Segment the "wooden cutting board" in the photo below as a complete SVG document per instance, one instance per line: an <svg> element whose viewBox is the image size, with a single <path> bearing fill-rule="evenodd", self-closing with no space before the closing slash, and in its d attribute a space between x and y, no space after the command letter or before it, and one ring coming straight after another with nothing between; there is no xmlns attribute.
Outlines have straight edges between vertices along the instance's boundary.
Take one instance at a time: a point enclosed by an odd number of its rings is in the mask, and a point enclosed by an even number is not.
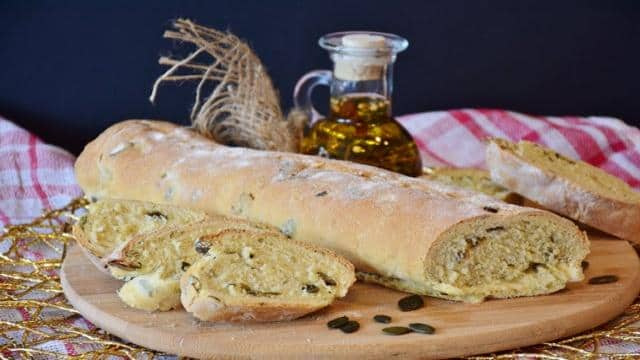
<svg viewBox="0 0 640 360"><path fill-rule="evenodd" d="M400 312L396 303L405 294L374 285L356 283L347 296L326 309L296 321L266 324L201 324L182 310L159 313L148 313L130 308L120 301L115 292L122 283L101 273L86 259L76 245L70 250L63 264L61 277L64 291L71 304L96 325L119 337L148 348L189 357L206 358L382 358L447 358L505 350L570 336L601 324L621 313L637 297L640 287L640 264L635 251L627 242L616 240L597 240L592 242L592 251L588 259L590 265L586 272L586 279L599 275L614 274L621 279L615 283L589 286L586 282L569 284L568 289L548 296L488 301L481 304L465 304L425 297L425 308L411 312ZM393 317L393 325L406 325L412 322L429 323L437 329L435 335L410 334L399 336L384 335L380 330L387 325L376 323L371 318L377 314L385 314ZM358 332L349 334L327 329L326 321L342 315L358 320L362 326Z"/></svg>

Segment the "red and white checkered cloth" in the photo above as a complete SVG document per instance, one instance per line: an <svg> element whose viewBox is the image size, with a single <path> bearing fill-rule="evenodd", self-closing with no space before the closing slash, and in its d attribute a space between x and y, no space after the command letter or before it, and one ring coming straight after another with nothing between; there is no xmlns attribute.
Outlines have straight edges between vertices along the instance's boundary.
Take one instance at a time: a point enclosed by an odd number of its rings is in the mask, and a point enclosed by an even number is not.
<svg viewBox="0 0 640 360"><path fill-rule="evenodd" d="M74 157L64 150L44 143L34 135L8 121L0 116L0 226L12 223L19 223L26 222L38 216L45 210L64 206L73 198L82 193L75 181L73 171Z"/></svg>
<svg viewBox="0 0 640 360"><path fill-rule="evenodd" d="M488 137L500 137L515 140L524 139L540 143L556 150L569 157L584 160L623 179L636 189L640 189L640 129L628 126L618 119L603 117L541 117L500 110L467 109L461 110L430 112L401 116L399 120L415 138L426 166L484 167L484 139ZM40 215L43 210L60 207L82 193L74 180L73 168L74 156L59 148L45 144L34 135L0 117L0 230L3 224L26 222ZM612 340L602 344L606 351L640 353L640 347L633 344ZM63 342L53 342L42 346L72 355L83 351L75 345ZM19 317L8 310L1 310L0 319Z"/></svg>
<svg viewBox="0 0 640 360"><path fill-rule="evenodd" d="M608 117L578 117L574 116L552 117L533 116L504 110L467 109L447 111L431 112L402 116L398 119L414 137L421 152L425 165L484 168L484 138L495 137L509 139L513 141L526 140L538 143L553 149L568 157L585 161L623 179L634 188L640 190L640 130L627 125L620 120Z"/></svg>

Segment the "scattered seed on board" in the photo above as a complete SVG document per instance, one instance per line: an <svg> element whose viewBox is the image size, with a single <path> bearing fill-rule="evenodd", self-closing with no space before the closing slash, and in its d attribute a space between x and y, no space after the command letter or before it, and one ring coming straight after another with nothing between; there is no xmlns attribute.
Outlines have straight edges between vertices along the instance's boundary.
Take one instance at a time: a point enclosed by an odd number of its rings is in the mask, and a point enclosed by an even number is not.
<svg viewBox="0 0 640 360"><path fill-rule="evenodd" d="M615 275L602 275L604 276L600 276L594 277L589 279L588 283L591 284L605 284L617 282L619 278Z"/></svg>
<svg viewBox="0 0 640 360"><path fill-rule="evenodd" d="M435 332L435 328L427 324L419 323L412 323L408 325L410 329L415 332L425 334L434 334Z"/></svg>
<svg viewBox="0 0 640 360"><path fill-rule="evenodd" d="M375 322L382 323L390 323L392 319L390 316L384 315L375 315L373 318Z"/></svg>
<svg viewBox="0 0 640 360"><path fill-rule="evenodd" d="M343 317L339 317L332 320L327 323L327 327L331 329L336 329L341 327L345 325L349 320L347 316L341 316Z"/></svg>
<svg viewBox="0 0 640 360"><path fill-rule="evenodd" d="M353 320L350 320L342 326L341 325L340 330L344 333L351 333L356 332L359 328L360 326L358 322Z"/></svg>
<svg viewBox="0 0 640 360"><path fill-rule="evenodd" d="M581 266L583 271L587 269L589 266L589 262L585 260L581 262Z"/></svg>
<svg viewBox="0 0 640 360"><path fill-rule="evenodd" d="M383 332L388 335L403 335L412 332L410 328L398 326L393 326L395 327L387 327L382 329Z"/></svg>
<svg viewBox="0 0 640 360"><path fill-rule="evenodd" d="M423 307L424 306L424 302L421 296L417 295L410 295L399 300L398 305L401 311L412 311Z"/></svg>

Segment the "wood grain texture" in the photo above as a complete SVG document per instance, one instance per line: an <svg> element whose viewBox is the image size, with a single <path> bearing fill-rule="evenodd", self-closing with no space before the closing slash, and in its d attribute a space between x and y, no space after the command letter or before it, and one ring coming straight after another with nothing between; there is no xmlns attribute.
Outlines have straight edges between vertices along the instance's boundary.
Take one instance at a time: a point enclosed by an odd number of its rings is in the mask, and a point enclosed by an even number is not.
<svg viewBox="0 0 640 360"><path fill-rule="evenodd" d="M590 263L584 282L570 284L566 290L547 296L489 301L479 304L465 304L425 297L425 308L410 312L401 312L397 307L397 301L406 294L373 285L356 283L347 296L326 309L296 321L266 324L207 324L198 322L182 310L159 313L148 313L130 308L120 301L115 292L122 283L99 272L84 256L76 245L70 250L62 268L62 283L65 293L71 304L96 325L120 337L145 347L189 357L206 358L387 358L396 356L400 358L445 358L504 350L548 341L575 334L603 323L621 313L636 297L640 288L640 263L635 251L625 240L592 240L592 252L588 259ZM435 335L408 334L401 336L385 336L380 330L387 325L375 323L371 318L377 314L386 314L393 318L392 325L406 325L412 322L429 323L437 329ZM326 321L344 314L360 322L362 328L357 333L345 334L338 330L327 330ZM621 279L616 283L600 285L588 285L587 280L593 276L615 274Z"/></svg>

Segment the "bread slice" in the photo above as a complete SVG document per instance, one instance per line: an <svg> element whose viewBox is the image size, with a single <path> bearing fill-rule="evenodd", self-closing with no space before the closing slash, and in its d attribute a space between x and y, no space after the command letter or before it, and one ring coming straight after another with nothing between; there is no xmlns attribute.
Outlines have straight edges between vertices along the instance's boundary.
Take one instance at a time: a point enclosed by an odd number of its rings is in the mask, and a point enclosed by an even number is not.
<svg viewBox="0 0 640 360"><path fill-rule="evenodd" d="M640 243L640 193L633 190L623 181L600 169L578 160L569 159L554 151L530 142L522 141L516 144L505 140L495 139L488 144L486 158L493 180L511 190L519 193L548 209L618 237Z"/></svg>
<svg viewBox="0 0 640 360"><path fill-rule="evenodd" d="M135 237L122 244L103 260L108 264L111 275L126 282L118 292L119 297L127 304L132 307L149 311L159 310L164 311L180 306L179 279L188 268L207 251L209 245L202 239L207 235L211 235L225 229L251 229L267 233L280 233L277 229L264 225L249 222L244 220L215 216L211 216L203 221L177 227L164 227L154 232Z"/></svg>
<svg viewBox="0 0 640 360"><path fill-rule="evenodd" d="M355 280L354 266L345 259L326 249L291 240L282 234L261 232L249 230L224 230L217 234L203 238L210 246L208 253L193 264L182 277L180 282L182 303L185 309L201 320L210 321L253 321L257 322L291 320L302 316L327 306L333 302L335 298L344 297Z"/></svg>
<svg viewBox="0 0 640 360"><path fill-rule="evenodd" d="M460 187L485 194L506 202L518 205L522 204L524 198L517 194L492 181L488 171L480 169L468 168L449 168L444 167L440 168L425 168L424 173L421 178L432 180L446 184Z"/></svg>
<svg viewBox="0 0 640 360"><path fill-rule="evenodd" d="M87 211L73 227L72 231L75 238L87 256L98 269L105 272L105 265L100 259L109 254L119 245L138 235L148 233L166 225L179 224L186 224L204 219L208 216L204 212L185 209L173 206L141 201L109 199L103 199L88 205Z"/></svg>

